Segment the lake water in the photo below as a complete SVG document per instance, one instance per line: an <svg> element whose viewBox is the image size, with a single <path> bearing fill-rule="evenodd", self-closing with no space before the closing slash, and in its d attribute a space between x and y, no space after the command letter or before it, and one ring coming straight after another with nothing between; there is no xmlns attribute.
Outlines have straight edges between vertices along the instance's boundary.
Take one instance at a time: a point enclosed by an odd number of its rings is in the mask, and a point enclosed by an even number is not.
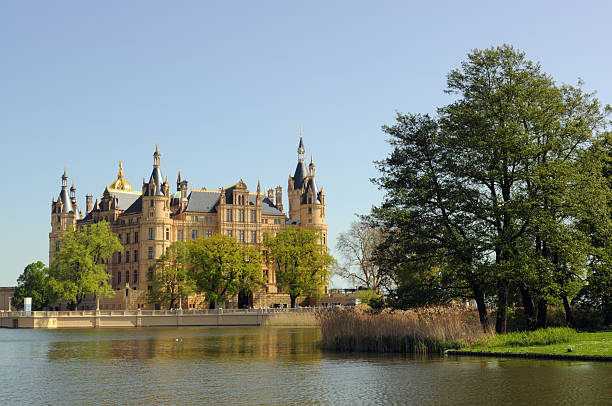
<svg viewBox="0 0 612 406"><path fill-rule="evenodd" d="M315 345L321 334L317 328L244 327L240 328L151 328L129 329L31 330L0 329L0 403L7 404L323 404L513 405L595 405L612 404L612 364L592 362L541 361L468 357L437 357L383 356L362 354L340 355L321 352Z"/></svg>

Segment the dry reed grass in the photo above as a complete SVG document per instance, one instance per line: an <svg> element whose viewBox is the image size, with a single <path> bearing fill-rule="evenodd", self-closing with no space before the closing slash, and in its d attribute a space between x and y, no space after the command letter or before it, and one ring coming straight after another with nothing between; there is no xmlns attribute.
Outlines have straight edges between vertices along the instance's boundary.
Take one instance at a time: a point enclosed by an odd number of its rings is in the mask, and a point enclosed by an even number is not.
<svg viewBox="0 0 612 406"><path fill-rule="evenodd" d="M483 335L476 311L453 308L432 308L404 311L384 311L378 314L360 309L336 309L319 313L317 317L321 325L322 339L322 348L341 352L373 352L386 353L390 352L409 353L440 353L449 348L455 348L472 343Z"/></svg>
<svg viewBox="0 0 612 406"><path fill-rule="evenodd" d="M262 324L265 326L318 326L319 322L317 318L313 312L302 312L296 313L290 312L292 313L275 313L271 314L265 318Z"/></svg>

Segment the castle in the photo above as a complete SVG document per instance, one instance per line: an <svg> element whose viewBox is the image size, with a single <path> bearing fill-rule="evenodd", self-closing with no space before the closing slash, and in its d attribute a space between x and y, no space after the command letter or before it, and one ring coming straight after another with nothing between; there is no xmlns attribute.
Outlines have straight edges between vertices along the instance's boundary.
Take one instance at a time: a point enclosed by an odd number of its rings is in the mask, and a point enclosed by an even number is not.
<svg viewBox="0 0 612 406"><path fill-rule="evenodd" d="M293 175L289 175L288 186L289 215L284 210L281 186L262 192L259 181L255 192L250 191L241 179L232 185L215 190L189 188L188 180L183 179L179 169L175 193L171 193L168 179L162 176L161 155L157 147L153 156L153 168L148 182L143 181L142 190L136 192L125 178L121 161L117 179L107 186L99 200L88 194L84 213L78 208L74 183L68 190L68 177L64 171L59 199L51 201L51 222L52 230L49 234L49 264L60 247L60 236L71 227L78 228L106 219L123 245L123 251L114 253L107 265L107 271L112 277L112 286L116 293L113 298L103 298L100 309L152 309L153 305L148 302L146 295L150 283L147 279L147 271L172 242L209 237L216 233L223 233L246 245L259 245L265 232L274 235L290 224L318 230L321 236L321 243L327 246L327 226L325 222L325 193L317 185L313 160L306 167L304 142L300 133L297 165ZM224 307L264 306L286 306L290 298L277 287L274 269L262 264L262 275L266 285L246 295L242 294ZM199 308L207 305L199 295L183 299L183 308ZM93 308L90 302L80 307Z"/></svg>

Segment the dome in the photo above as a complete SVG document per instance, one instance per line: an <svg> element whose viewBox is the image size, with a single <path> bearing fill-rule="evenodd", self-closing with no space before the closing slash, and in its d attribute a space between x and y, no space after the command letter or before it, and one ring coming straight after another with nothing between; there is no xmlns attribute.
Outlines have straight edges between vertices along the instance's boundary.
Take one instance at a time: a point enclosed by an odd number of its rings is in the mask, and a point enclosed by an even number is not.
<svg viewBox="0 0 612 406"><path fill-rule="evenodd" d="M134 191L132 187L129 183L124 177L122 164L120 160L119 163L119 172L115 181L109 185L109 190L115 190L132 192Z"/></svg>

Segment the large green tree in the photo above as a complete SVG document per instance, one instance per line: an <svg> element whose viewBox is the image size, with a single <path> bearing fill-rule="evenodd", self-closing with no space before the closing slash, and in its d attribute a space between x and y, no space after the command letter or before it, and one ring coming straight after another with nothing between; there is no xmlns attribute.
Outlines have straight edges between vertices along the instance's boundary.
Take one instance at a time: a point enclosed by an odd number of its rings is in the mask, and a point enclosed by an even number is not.
<svg viewBox="0 0 612 406"><path fill-rule="evenodd" d="M22 308L24 297L32 297L32 310L42 310L52 304L52 296L49 287L49 280L48 269L46 265L40 261L29 264L26 266L23 272L17 279L17 286L12 301L12 305L17 308Z"/></svg>
<svg viewBox="0 0 612 406"><path fill-rule="evenodd" d="M505 332L507 313L511 290L518 289L527 317L541 325L545 324L546 308L551 298L569 292L571 283L579 278L589 249L584 234L576 225L585 213L579 205L587 200L592 205L606 205L605 186L585 162L587 152L605 130L607 113L593 96L576 87L558 85L534 63L512 47L505 46L473 51L462 64L448 75L447 92L458 97L454 102L438 110L438 117L398 114L397 124L384 128L394 149L388 158L377 163L383 175L374 181L387 192L383 205L374 209L373 216L398 234L391 237L403 247L400 264L416 261L434 266L436 282L449 289L469 294L477 301L482 322L486 321L485 297L495 298L497 332ZM399 266L400 270L422 269L418 267ZM584 189L576 187L590 182L592 187Z"/></svg>
<svg viewBox="0 0 612 406"><path fill-rule="evenodd" d="M166 252L159 257L149 271L149 279L152 283L152 287L148 294L149 300L154 303L168 305L170 309L176 308L176 302L182 297L186 297L194 292L196 288L196 284L191 271L191 259L188 247L182 242L178 241L173 243L167 248Z"/></svg>
<svg viewBox="0 0 612 406"><path fill-rule="evenodd" d="M320 236L317 231L296 226L291 226L280 232L274 237L266 236L265 246L268 252L268 259L275 267L277 284L290 295L292 309L296 306L296 298L302 295L319 295L327 283L330 265L335 264L335 260L327 251L327 246L320 244Z"/></svg>
<svg viewBox="0 0 612 406"><path fill-rule="evenodd" d="M60 249L56 254L49 269L49 284L52 291L58 300L66 300L71 308L76 310L86 295L95 296L98 302L101 296L112 297L114 292L110 283L111 275L106 272L106 264L111 258L113 253L122 250L122 246L116 235L112 233L108 222L102 221L92 225L68 231L60 237Z"/></svg>
<svg viewBox="0 0 612 406"><path fill-rule="evenodd" d="M215 234L208 238L201 238L195 241L190 241L188 245L193 268L193 277L196 282L198 291L204 293L211 309L217 308L217 303L221 303L241 292L247 293L262 283L262 274L260 254L258 248L251 246L244 246L235 239L223 234Z"/></svg>

